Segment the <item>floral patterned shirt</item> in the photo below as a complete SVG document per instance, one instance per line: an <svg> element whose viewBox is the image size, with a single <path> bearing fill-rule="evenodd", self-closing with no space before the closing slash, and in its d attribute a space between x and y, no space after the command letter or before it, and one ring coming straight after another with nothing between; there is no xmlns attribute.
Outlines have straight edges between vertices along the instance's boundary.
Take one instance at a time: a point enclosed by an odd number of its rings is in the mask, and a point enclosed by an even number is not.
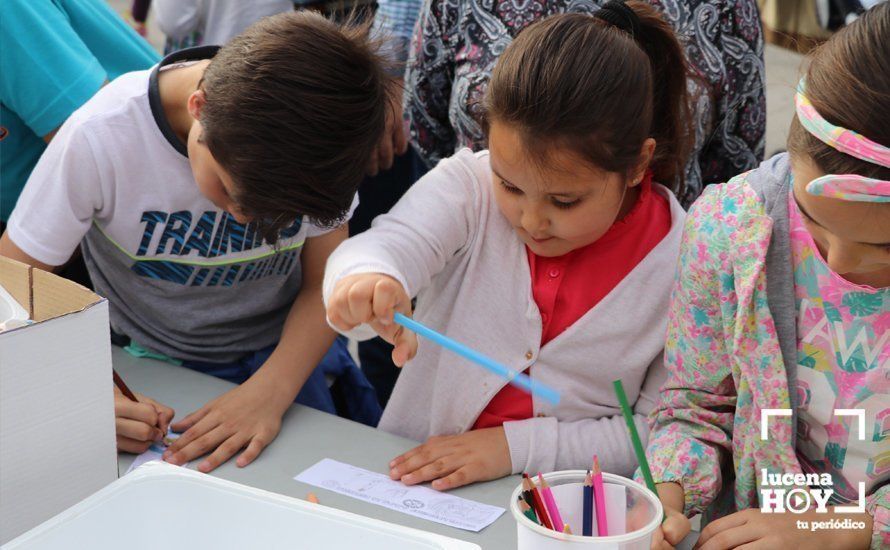
<svg viewBox="0 0 890 550"><path fill-rule="evenodd" d="M483 95L497 58L519 32L532 23L552 14L567 12L594 13L606 0L425 0L415 32L406 72L405 113L410 125L411 142L428 164L433 165L463 147L485 149L485 139L479 121ZM700 194L703 184L724 181L741 172L755 167L764 155L765 114L764 71L762 29L755 0L649 0L672 25L683 43L689 65L701 79L688 79L694 100L695 140L693 153L686 168L686 191L679 198L686 207Z"/></svg>
<svg viewBox="0 0 890 550"><path fill-rule="evenodd" d="M790 416L770 418L768 439L760 439L763 409L791 409L793 404L776 321L767 290L767 261L775 224L753 182L773 181L769 170L787 170L788 163L777 157L765 162L759 169L737 176L725 184L709 186L689 211L682 241L678 271L669 311L665 356L668 378L661 390L661 399L650 418L650 436L647 453L655 483L676 482L683 486L686 515L704 512L707 520L760 505L762 474L803 474L794 443L794 425ZM884 482L866 496L865 509L873 518L872 549L890 549L890 483ZM794 283L774 280L774 288ZM787 194L788 182L785 178L780 188ZM777 249L790 244L776 243ZM867 433L887 433L878 429ZM877 467L884 467L876 456Z"/></svg>
<svg viewBox="0 0 890 550"><path fill-rule="evenodd" d="M890 288L877 289L849 282L830 269L805 226L797 204L789 193L789 216L798 330L797 402L799 406L797 452L802 469L808 473L830 473L832 478L833 502L846 505L859 499L858 483L865 483L865 493L890 480ZM864 433L860 436L856 417L835 415L835 409L862 409L865 415Z"/></svg>

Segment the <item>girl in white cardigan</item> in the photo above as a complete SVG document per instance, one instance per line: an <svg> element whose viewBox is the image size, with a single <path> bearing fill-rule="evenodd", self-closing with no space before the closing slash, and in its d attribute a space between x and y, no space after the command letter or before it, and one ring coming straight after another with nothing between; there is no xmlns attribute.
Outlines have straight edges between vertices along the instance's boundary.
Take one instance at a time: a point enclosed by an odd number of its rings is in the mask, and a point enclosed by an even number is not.
<svg viewBox="0 0 890 550"><path fill-rule="evenodd" d="M362 339L377 333L394 344L393 361L404 368L378 427L425 443L390 462L391 477L409 484L429 481L440 490L520 472L588 467L595 452L605 470L630 476L636 464L611 381L621 378L635 408L638 430L647 435L646 416L652 409L663 374L661 363L669 295L675 270L684 214L671 191L651 180L680 184L688 142L683 52L668 25L649 7L640 3L611 2L595 15L567 14L551 17L528 28L507 48L494 71L486 103L490 150L474 154L466 149L439 164L368 231L343 243L328 259L324 288L329 323L345 334ZM521 392L500 378L392 324L394 311L411 314L411 296L417 296L416 319L562 392L557 407Z"/></svg>

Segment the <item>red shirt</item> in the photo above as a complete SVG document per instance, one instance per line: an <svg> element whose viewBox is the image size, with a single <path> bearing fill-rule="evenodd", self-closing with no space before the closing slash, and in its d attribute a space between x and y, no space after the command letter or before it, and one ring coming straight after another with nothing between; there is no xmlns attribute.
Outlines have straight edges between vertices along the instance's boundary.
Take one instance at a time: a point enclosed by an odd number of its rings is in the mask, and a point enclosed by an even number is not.
<svg viewBox="0 0 890 550"><path fill-rule="evenodd" d="M652 190L651 174L647 174L643 181L637 202L628 214L616 223L597 241L558 257L540 257L527 250L535 302L540 312L543 324L541 342L542 347L555 338L594 307L628 275L669 232L671 225L670 204L664 196ZM509 384L495 395L479 416L472 429L478 429L499 426L508 421L521 420L533 417L533 403L530 395Z"/></svg>

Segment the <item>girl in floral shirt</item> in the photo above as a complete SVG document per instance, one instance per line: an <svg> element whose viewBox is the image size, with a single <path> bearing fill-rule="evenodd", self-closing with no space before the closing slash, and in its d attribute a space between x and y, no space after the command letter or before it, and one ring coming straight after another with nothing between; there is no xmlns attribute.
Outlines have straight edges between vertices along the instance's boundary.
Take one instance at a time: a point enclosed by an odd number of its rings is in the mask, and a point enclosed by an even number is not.
<svg viewBox="0 0 890 550"><path fill-rule="evenodd" d="M670 309L665 361L670 373L653 420L648 453L667 518L652 548L669 548L690 532L687 517L703 511L709 521L698 542L701 548L843 548L890 548L890 109L890 3L873 9L818 49L796 95L797 114L788 139L789 154L776 156L755 170L707 190L690 211L681 250L679 274ZM800 474L808 488L828 497L827 509L779 513L767 490L796 488L782 485L781 474ZM811 529L813 523L847 519L850 528ZM788 410L791 416L762 416L767 409Z"/></svg>

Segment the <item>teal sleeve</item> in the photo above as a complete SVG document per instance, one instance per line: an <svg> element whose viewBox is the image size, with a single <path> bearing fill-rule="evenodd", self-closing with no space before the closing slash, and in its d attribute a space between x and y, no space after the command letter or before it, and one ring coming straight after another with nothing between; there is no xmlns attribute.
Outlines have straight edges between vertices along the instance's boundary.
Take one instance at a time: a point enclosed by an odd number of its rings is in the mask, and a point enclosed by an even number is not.
<svg viewBox="0 0 890 550"><path fill-rule="evenodd" d="M0 34L3 38L3 46L0 50L0 101L19 116L36 135L43 136L60 126L71 113L87 101L101 86L107 77L103 68L72 27L66 14L55 3L48 0L5 0L0 18Z"/></svg>

